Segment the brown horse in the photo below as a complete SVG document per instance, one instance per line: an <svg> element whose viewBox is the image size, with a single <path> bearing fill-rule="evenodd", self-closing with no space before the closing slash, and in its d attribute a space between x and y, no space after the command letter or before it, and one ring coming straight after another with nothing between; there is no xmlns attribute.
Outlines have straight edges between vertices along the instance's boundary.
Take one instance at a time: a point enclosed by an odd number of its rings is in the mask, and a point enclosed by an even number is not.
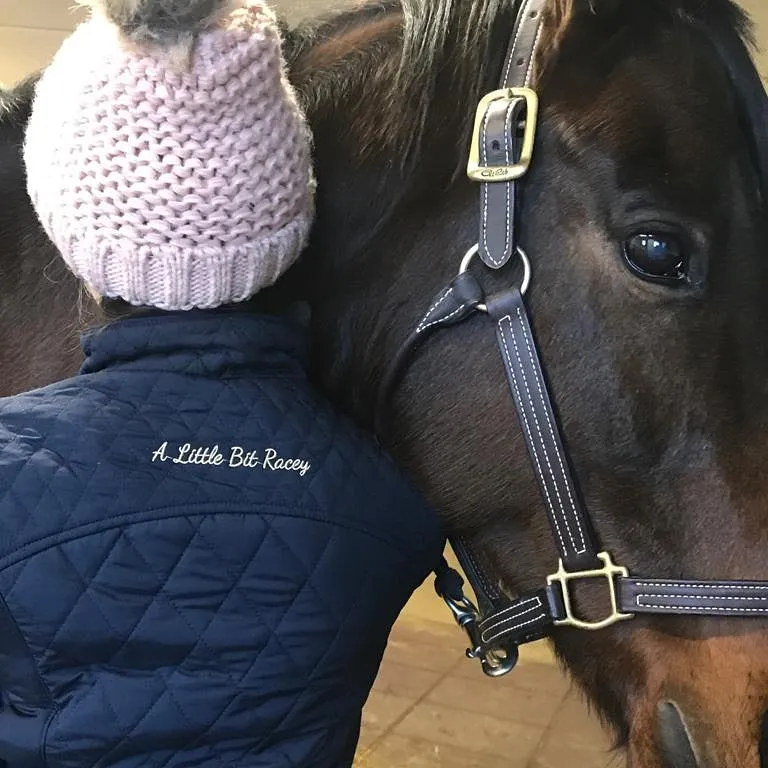
<svg viewBox="0 0 768 768"><path fill-rule="evenodd" d="M768 106L744 42L748 25L729 0L550 0L534 75L543 110L534 164L526 181L519 235L534 265L529 306L581 489L601 542L632 572L672 578L765 579L768 573L768 303L761 294L768 286ZM320 195L313 245L288 280L262 304L304 298L312 305L317 379L340 406L371 424L377 386L391 358L477 237L477 188L462 176L474 109L481 94L495 87L517 8L514 0L407 0L373 4L287 36L292 77L303 94L315 133ZM411 365L394 403L388 443L452 529L468 537L510 595L537 588L557 559L488 323L480 317L434 340ZM653 616L593 634L557 630L556 651L627 748L631 768L754 768L760 764L760 728L768 702L768 627L758 621ZM91 311L38 228L26 197L19 150L32 92L30 82L5 95L0 112L0 388L5 395L68 375L78 368L75 329ZM601 616L599 603L587 588L580 597L585 615Z"/></svg>

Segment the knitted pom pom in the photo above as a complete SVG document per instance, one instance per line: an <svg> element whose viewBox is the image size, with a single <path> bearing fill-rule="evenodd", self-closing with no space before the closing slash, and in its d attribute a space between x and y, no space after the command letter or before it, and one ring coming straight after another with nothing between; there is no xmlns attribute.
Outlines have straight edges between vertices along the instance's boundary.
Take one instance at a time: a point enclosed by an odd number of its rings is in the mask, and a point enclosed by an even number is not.
<svg viewBox="0 0 768 768"><path fill-rule="evenodd" d="M233 7L233 0L80 0L83 4L103 13L110 21L116 25L127 39L139 44L153 44L165 48L191 43L197 34L212 26Z"/></svg>

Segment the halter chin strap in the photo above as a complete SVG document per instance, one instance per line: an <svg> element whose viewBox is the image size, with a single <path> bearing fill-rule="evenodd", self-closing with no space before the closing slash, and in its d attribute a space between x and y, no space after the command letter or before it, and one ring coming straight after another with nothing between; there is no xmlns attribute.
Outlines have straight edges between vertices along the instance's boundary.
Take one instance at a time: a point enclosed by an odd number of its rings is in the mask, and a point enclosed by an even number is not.
<svg viewBox="0 0 768 768"><path fill-rule="evenodd" d="M471 641L467 656L480 660L487 676L503 676L516 666L519 645L548 637L556 626L598 631L643 613L768 618L768 582L635 579L598 547L572 472L546 382L524 300L531 278L530 262L516 241L515 216L519 201L518 183L528 170L535 144L538 98L529 88L537 45L541 35L544 0L525 0L519 12L502 77L502 89L482 99L478 110L467 175L481 184L480 238L461 263L460 273L438 296L391 364L380 387L376 411L377 430L382 434L388 404L401 376L418 347L435 332L483 312L493 321L507 380L559 554L559 567L539 590L511 600L487 574L478 556L462 536L453 536L450 542L476 595L477 607L465 596L463 578L444 561L437 572L436 588ZM468 269L477 254L488 269L502 269L517 254L525 267L521 288L512 287L489 299ZM611 611L601 619L590 621L580 617L573 595L574 583L597 579L605 585Z"/></svg>

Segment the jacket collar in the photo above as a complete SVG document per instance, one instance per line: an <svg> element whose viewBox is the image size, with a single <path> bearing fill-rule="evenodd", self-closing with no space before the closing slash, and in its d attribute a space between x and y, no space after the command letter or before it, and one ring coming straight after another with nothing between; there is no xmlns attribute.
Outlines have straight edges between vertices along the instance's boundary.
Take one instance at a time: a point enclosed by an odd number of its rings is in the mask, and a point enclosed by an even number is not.
<svg viewBox="0 0 768 768"><path fill-rule="evenodd" d="M80 374L89 374L106 369L181 372L190 375L207 376L247 369L258 371L268 368L292 369L300 374L306 371L308 360L308 334L298 323L286 318L224 309L211 311L176 312L123 320L83 333L81 343L86 359L80 370Z"/></svg>

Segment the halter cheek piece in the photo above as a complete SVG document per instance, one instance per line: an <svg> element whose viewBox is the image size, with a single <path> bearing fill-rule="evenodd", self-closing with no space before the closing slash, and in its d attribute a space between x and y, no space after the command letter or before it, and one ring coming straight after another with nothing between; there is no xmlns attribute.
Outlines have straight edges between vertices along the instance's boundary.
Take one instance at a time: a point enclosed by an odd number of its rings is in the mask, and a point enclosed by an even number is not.
<svg viewBox="0 0 768 768"><path fill-rule="evenodd" d="M458 276L440 293L390 365L380 387L376 413L379 433L393 392L415 349L436 330L457 324L481 311L492 318L510 389L560 557L559 567L539 590L513 600L501 592L495 581L487 576L465 538L452 536L451 543L478 599L478 608L464 594L462 577L444 561L437 573L436 588L471 641L466 655L481 662L484 673L495 678L509 673L517 663L519 645L548 637L556 626L598 631L642 613L768 618L768 582L745 582L636 579L597 546L564 449L523 298L531 283L531 263L516 240L515 219L518 206L519 182L526 174L534 153L539 97L529 89L546 0L524 0L518 15L499 90L486 96L478 107L467 175L481 186L479 241L463 259ZM517 256L525 269L522 283L488 299L469 269L476 256L490 269L499 270ZM571 590L574 582L602 579L610 600L611 612L600 621L588 622L577 616Z"/></svg>

